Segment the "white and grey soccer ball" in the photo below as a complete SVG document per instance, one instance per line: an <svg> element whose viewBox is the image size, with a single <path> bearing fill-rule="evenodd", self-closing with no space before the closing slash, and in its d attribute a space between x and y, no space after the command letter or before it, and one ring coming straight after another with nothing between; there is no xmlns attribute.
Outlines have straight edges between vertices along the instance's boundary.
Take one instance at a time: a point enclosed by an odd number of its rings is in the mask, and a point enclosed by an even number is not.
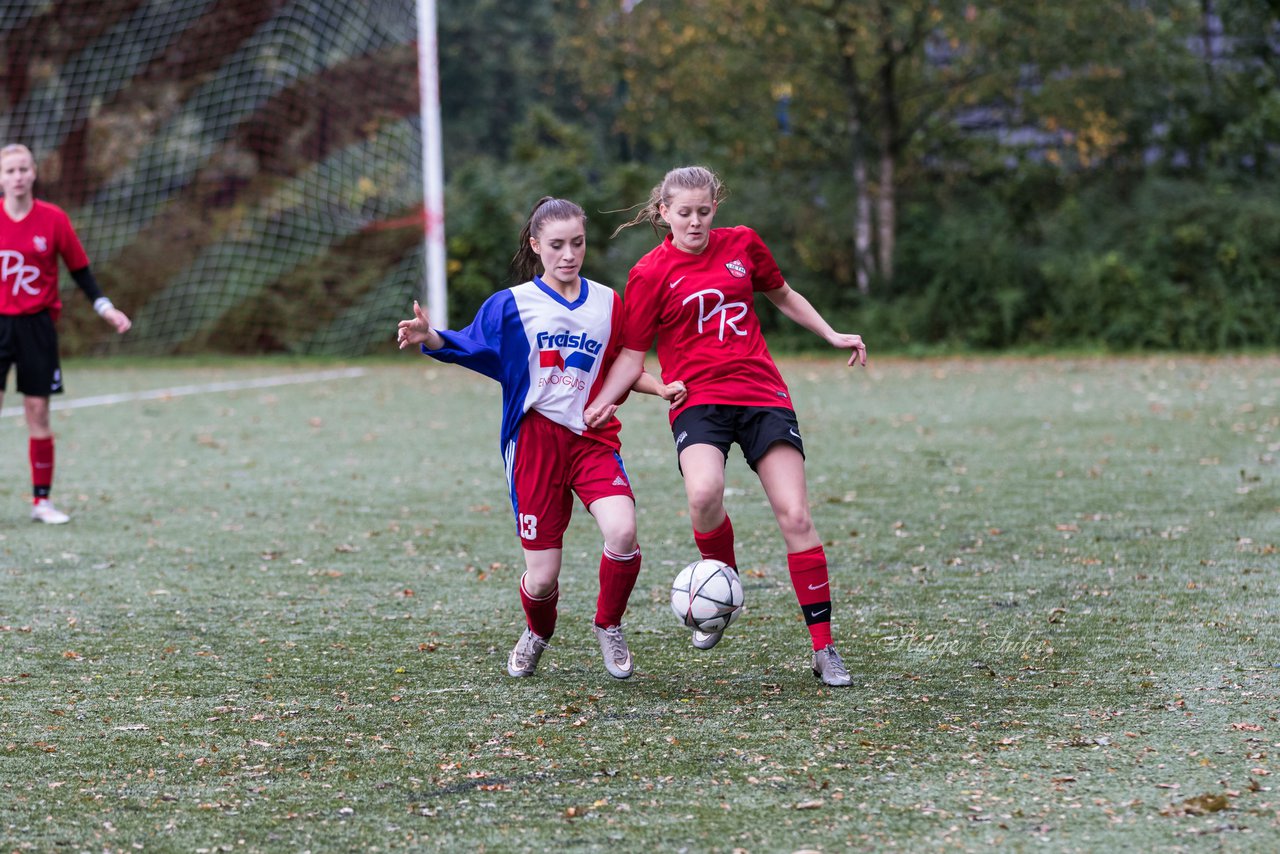
<svg viewBox="0 0 1280 854"><path fill-rule="evenodd" d="M681 570L674 579L671 591L671 608L676 617L685 627L705 632L723 631L741 612L744 601L743 591L737 574L733 567L718 560L702 559L690 564Z"/></svg>

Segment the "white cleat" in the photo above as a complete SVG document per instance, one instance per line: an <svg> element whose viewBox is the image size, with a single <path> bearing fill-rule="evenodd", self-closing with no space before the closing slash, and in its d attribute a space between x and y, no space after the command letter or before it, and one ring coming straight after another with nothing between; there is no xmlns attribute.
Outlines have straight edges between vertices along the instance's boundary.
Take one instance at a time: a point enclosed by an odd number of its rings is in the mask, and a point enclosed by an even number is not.
<svg viewBox="0 0 1280 854"><path fill-rule="evenodd" d="M723 630L715 632L703 632L694 628L692 635L691 642L694 647L701 650L708 650L717 645L722 638L724 634Z"/></svg>
<svg viewBox="0 0 1280 854"><path fill-rule="evenodd" d="M631 676L633 672L633 660L620 626L605 628L593 625L593 631L600 645L605 667L608 673L616 679L625 679Z"/></svg>
<svg viewBox="0 0 1280 854"><path fill-rule="evenodd" d="M833 645L829 644L825 648L814 652L811 665L814 675L827 685L834 687L846 687L851 685L851 678L839 654Z"/></svg>
<svg viewBox="0 0 1280 854"><path fill-rule="evenodd" d="M70 521L70 516L55 507L49 499L43 498L33 504L31 515L31 520L48 524L64 524Z"/></svg>
<svg viewBox="0 0 1280 854"><path fill-rule="evenodd" d="M530 629L526 628L510 653L507 666L507 671L511 677L527 677L533 675L543 652L549 647L548 642L536 634Z"/></svg>

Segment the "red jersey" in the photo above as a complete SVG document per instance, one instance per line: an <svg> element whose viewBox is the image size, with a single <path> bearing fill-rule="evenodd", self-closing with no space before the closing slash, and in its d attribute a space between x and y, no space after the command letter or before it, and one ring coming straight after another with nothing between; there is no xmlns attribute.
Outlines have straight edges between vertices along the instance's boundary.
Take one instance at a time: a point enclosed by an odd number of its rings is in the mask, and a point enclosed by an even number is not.
<svg viewBox="0 0 1280 854"><path fill-rule="evenodd" d="M35 200L33 209L21 220L15 221L0 207L0 315L29 315L48 309L56 319L62 305L58 288L58 257L63 258L69 270L78 270L88 266L89 260L65 212L51 203Z"/></svg>
<svg viewBox="0 0 1280 854"><path fill-rule="evenodd" d="M684 406L670 411L671 422L689 405L724 404L793 408L787 388L767 348L753 304L754 292L780 288L786 283L767 246L751 228L742 226L711 229L707 246L700 255L687 253L673 245L671 237L642 257L631 270L624 296L623 347L647 353L655 338L664 383L681 379L689 391Z"/></svg>

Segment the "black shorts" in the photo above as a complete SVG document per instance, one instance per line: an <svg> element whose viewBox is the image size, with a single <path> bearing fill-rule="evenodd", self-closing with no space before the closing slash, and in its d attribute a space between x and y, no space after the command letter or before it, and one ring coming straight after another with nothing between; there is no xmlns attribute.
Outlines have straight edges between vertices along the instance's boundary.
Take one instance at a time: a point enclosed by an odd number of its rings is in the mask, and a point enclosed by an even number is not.
<svg viewBox="0 0 1280 854"><path fill-rule="evenodd" d="M16 363L16 388L21 394L36 397L46 397L63 392L56 329L48 310L28 315L0 315L0 392L7 390L7 379L10 367Z"/></svg>
<svg viewBox="0 0 1280 854"><path fill-rule="evenodd" d="M696 444L708 444L717 447L727 458L731 445L735 442L740 446L749 466L755 471L758 463L772 445L783 441L794 446L804 455L804 448L794 411L784 407L745 406L721 404L704 404L689 407L680 413L672 425L672 430L678 455L685 447Z"/></svg>

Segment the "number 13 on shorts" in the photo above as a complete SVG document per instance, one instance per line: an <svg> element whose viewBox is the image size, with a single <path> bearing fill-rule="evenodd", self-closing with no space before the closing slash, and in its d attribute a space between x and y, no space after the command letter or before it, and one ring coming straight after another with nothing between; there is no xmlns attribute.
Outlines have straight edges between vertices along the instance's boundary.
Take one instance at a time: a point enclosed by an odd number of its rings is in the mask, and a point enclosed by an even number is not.
<svg viewBox="0 0 1280 854"><path fill-rule="evenodd" d="M531 514L519 514L519 532L522 539L529 540L533 540L537 538L538 516Z"/></svg>

